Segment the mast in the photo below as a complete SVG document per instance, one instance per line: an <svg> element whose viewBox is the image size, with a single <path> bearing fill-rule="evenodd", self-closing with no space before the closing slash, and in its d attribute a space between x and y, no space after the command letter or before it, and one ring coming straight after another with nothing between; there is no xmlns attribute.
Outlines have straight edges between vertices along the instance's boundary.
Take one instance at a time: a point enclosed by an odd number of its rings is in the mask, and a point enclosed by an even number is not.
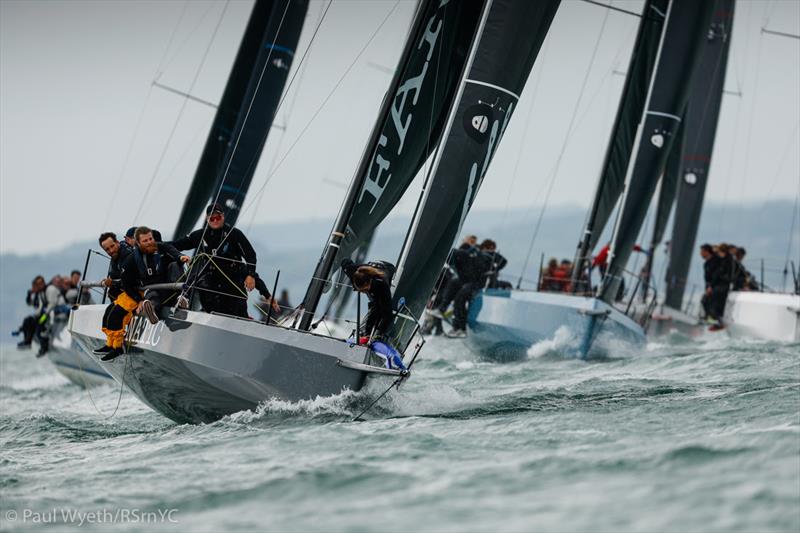
<svg viewBox="0 0 800 533"><path fill-rule="evenodd" d="M595 247L623 190L625 177L631 156L637 127L641 119L663 31L669 0L646 0L641 20L629 63L624 87L620 97L618 110L612 130L593 201L576 255L573 271L573 290L577 289L577 279L590 262L590 254Z"/></svg>
<svg viewBox="0 0 800 533"><path fill-rule="evenodd" d="M423 0L418 5L407 40L388 90L377 115L377 119L330 235L303 300L304 311L300 324L301 329L309 329L328 279L342 257L348 257L374 230L399 200L437 144L458 85L469 47L474 35L483 2L473 1Z"/></svg>
<svg viewBox="0 0 800 533"><path fill-rule="evenodd" d="M235 225L274 120L291 67L308 8L308 0L274 0L272 9L257 60L252 70L242 107L239 112L232 139L225 156L225 165L217 176L211 198L224 207L227 224Z"/></svg>
<svg viewBox="0 0 800 533"><path fill-rule="evenodd" d="M190 232L203 212L214 190L214 184L223 167L224 159L237 118L238 112L244 99L251 70L255 63L273 4L273 0L256 0L219 104L200 159L177 223L174 235L177 238Z"/></svg>
<svg viewBox="0 0 800 533"><path fill-rule="evenodd" d="M698 2L694 0L672 0L668 9L666 22L643 118L637 133L634 149L636 156L628 168L628 177L611 250L609 256L609 267L600 292L600 298L609 303L614 300L621 282L623 273L642 225L658 180L664 170L667 157L673 145L688 97L689 84L695 69L702 41L705 37L713 6L712 2Z"/></svg>
<svg viewBox="0 0 800 533"><path fill-rule="evenodd" d="M714 0L714 12L707 36L701 51L699 69L706 75L694 77L691 87L686 120L686 143L682 157L678 190L666 278L665 304L675 309L681 309L690 265L693 255L702 208L723 94L735 4L734 0Z"/></svg>
<svg viewBox="0 0 800 533"><path fill-rule="evenodd" d="M395 302L403 298L410 313L417 317L423 310L434 284L475 197L512 114L559 4L558 0L523 2L512 0L489 0L486 4L477 36L473 44L467 66L438 151L398 263L394 296ZM397 346L403 348L410 339L413 328L401 312L395 326Z"/></svg>

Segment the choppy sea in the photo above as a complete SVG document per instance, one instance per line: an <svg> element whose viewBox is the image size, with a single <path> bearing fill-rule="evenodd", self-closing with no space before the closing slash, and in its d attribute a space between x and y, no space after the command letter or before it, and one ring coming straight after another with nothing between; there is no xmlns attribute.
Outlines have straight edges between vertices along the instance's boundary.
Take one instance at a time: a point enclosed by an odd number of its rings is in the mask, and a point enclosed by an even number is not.
<svg viewBox="0 0 800 533"><path fill-rule="evenodd" d="M480 361L459 341L432 339L425 348L412 379L380 401L364 422L352 422L353 417L390 384L376 380L363 391L298 403L267 401L256 412L241 412L209 425L177 425L152 411L114 384L85 391L66 382L47 360L4 344L0 358L0 530L107 530L113 522L121 530L174 531L265 530L282 531L800 531L800 346L736 340L719 335L697 340L675 337L649 344L643 352L626 353L622 347L606 359L585 362L563 357L554 343L535 347L525 361L503 364Z"/></svg>

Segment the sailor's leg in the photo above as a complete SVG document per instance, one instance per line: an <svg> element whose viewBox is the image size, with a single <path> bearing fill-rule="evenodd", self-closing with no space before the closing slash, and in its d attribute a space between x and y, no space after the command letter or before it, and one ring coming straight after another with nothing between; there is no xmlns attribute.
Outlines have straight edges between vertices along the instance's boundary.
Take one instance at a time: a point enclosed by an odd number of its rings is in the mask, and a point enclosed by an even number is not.
<svg viewBox="0 0 800 533"><path fill-rule="evenodd" d="M456 295L454 301L454 317L452 323L454 330L466 330L467 312L467 306L474 294L475 290L475 285L471 283L468 283L463 285Z"/></svg>

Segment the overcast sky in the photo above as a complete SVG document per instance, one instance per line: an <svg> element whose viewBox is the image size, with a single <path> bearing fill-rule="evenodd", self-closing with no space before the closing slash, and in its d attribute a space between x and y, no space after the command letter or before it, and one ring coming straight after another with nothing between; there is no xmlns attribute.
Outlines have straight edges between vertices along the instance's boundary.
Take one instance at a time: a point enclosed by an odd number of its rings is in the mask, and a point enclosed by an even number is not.
<svg viewBox="0 0 800 533"><path fill-rule="evenodd" d="M152 86L154 80L211 102L219 100L252 5L249 0L136 1L0 1L0 251L24 253L47 250L94 237L105 229L121 231L133 224L148 224L171 234L214 114L214 109ZM369 131L403 43L415 1L334 1L276 121L285 130L272 130L240 223L334 217ZM478 198L475 209L542 205L561 147L567 144L548 206L589 205L608 137L639 19L576 0L564 0ZM770 199L794 199L800 192L800 41L762 33L761 28L800 34L800 1L738 1L726 88L735 93L724 98L707 199L733 206ZM297 59L306 48L327 1L312 0ZM617 1L613 5L640 12L641 0ZM410 213L417 198L413 190L398 208ZM351 64L352 68L312 122L314 115ZM567 126L577 105L577 128L567 137ZM584 93L579 92L588 68L589 76ZM152 180L151 193L144 199L144 191Z"/></svg>

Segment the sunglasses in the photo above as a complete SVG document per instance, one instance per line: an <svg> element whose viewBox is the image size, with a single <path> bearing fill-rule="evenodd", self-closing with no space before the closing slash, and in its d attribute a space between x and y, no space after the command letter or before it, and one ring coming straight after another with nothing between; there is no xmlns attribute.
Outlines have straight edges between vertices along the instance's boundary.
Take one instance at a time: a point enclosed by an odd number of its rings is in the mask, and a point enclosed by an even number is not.
<svg viewBox="0 0 800 533"><path fill-rule="evenodd" d="M214 213L209 216L209 220L212 221L221 220L223 217L223 215L218 213Z"/></svg>

